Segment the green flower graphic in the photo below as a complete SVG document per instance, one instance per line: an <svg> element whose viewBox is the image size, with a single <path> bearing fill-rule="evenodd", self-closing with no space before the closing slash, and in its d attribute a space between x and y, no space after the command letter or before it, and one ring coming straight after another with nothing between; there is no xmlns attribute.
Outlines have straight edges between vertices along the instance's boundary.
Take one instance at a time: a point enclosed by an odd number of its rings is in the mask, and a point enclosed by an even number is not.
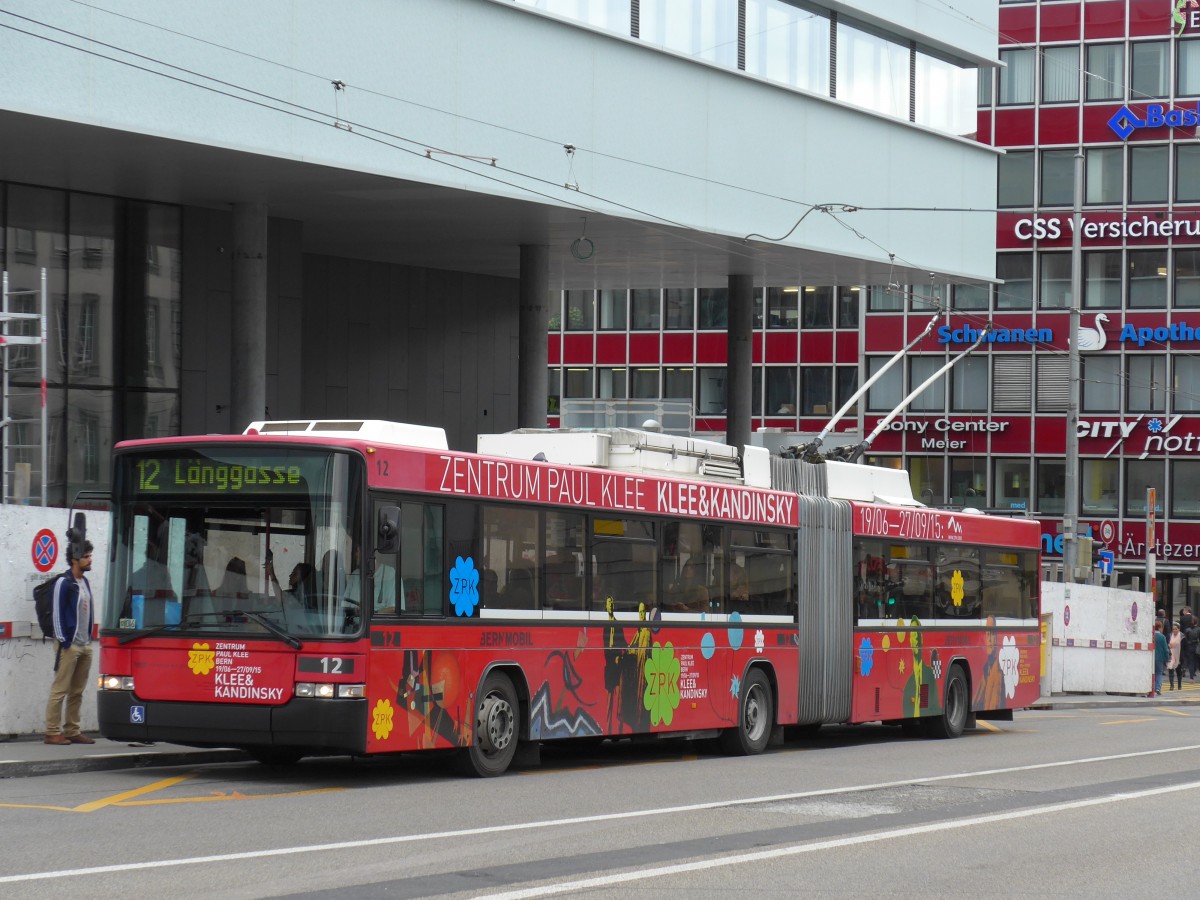
<svg viewBox="0 0 1200 900"><path fill-rule="evenodd" d="M644 706L650 713L652 725L664 724L669 726L672 722L674 710L679 706L680 699L679 678L681 669L679 660L675 657L673 645L669 642L664 646L654 642L651 658L647 660L644 671L646 682L644 697Z"/></svg>

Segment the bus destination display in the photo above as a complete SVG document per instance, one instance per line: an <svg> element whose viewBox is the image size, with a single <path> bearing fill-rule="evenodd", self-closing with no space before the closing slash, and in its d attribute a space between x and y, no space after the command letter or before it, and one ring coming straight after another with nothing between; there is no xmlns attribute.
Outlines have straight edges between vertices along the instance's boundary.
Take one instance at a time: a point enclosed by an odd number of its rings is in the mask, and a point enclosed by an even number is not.
<svg viewBox="0 0 1200 900"><path fill-rule="evenodd" d="M203 457L171 457L136 457L129 461L134 492L141 495L171 496L194 494L233 496L255 494L308 494L311 475L319 476L326 460L258 456L229 461Z"/></svg>

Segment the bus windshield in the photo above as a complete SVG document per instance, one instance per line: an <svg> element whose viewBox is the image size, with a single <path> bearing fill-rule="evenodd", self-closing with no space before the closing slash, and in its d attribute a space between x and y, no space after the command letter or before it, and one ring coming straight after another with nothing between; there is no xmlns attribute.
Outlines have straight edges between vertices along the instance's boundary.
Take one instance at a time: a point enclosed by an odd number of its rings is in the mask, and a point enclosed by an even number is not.
<svg viewBox="0 0 1200 900"><path fill-rule="evenodd" d="M363 478L362 461L354 455L330 450L287 447L267 449L253 447L158 448L120 455L114 483L114 557L102 627L133 639L148 634L208 633L301 640L355 634L361 630L361 533Z"/></svg>

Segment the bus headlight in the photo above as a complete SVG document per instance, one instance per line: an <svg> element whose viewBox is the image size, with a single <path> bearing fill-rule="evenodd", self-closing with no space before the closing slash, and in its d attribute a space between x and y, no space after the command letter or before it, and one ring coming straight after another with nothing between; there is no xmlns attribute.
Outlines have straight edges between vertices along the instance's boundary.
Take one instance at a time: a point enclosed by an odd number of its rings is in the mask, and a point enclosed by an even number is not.
<svg viewBox="0 0 1200 900"><path fill-rule="evenodd" d="M362 699L365 695L365 685L361 684L304 683L295 683L295 696L301 698L331 699L335 698L344 699Z"/></svg>
<svg viewBox="0 0 1200 900"><path fill-rule="evenodd" d="M121 691L134 691L134 678L130 676L107 675L101 674L98 678L98 687L100 690Z"/></svg>

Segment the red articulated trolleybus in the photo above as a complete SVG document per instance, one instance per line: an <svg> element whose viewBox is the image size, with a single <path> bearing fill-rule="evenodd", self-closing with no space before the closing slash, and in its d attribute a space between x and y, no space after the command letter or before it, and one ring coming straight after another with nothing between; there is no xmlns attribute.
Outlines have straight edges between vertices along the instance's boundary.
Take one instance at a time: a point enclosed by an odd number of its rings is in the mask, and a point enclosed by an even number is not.
<svg viewBox="0 0 1200 900"><path fill-rule="evenodd" d="M913 500L904 472L833 462L815 464L649 430L525 431L480 437L480 454L449 451L441 429L374 421L256 422L244 434L124 442L115 451L112 552L101 636L99 727L108 739L240 747L264 762L287 763L312 754L384 754L456 748L466 771L485 776L504 772L520 748L526 761L543 742L584 738L717 736L729 753L760 753L789 726L882 721L937 737L955 737L976 717L1007 718L1039 697L1039 525L1029 521L925 508Z"/></svg>

